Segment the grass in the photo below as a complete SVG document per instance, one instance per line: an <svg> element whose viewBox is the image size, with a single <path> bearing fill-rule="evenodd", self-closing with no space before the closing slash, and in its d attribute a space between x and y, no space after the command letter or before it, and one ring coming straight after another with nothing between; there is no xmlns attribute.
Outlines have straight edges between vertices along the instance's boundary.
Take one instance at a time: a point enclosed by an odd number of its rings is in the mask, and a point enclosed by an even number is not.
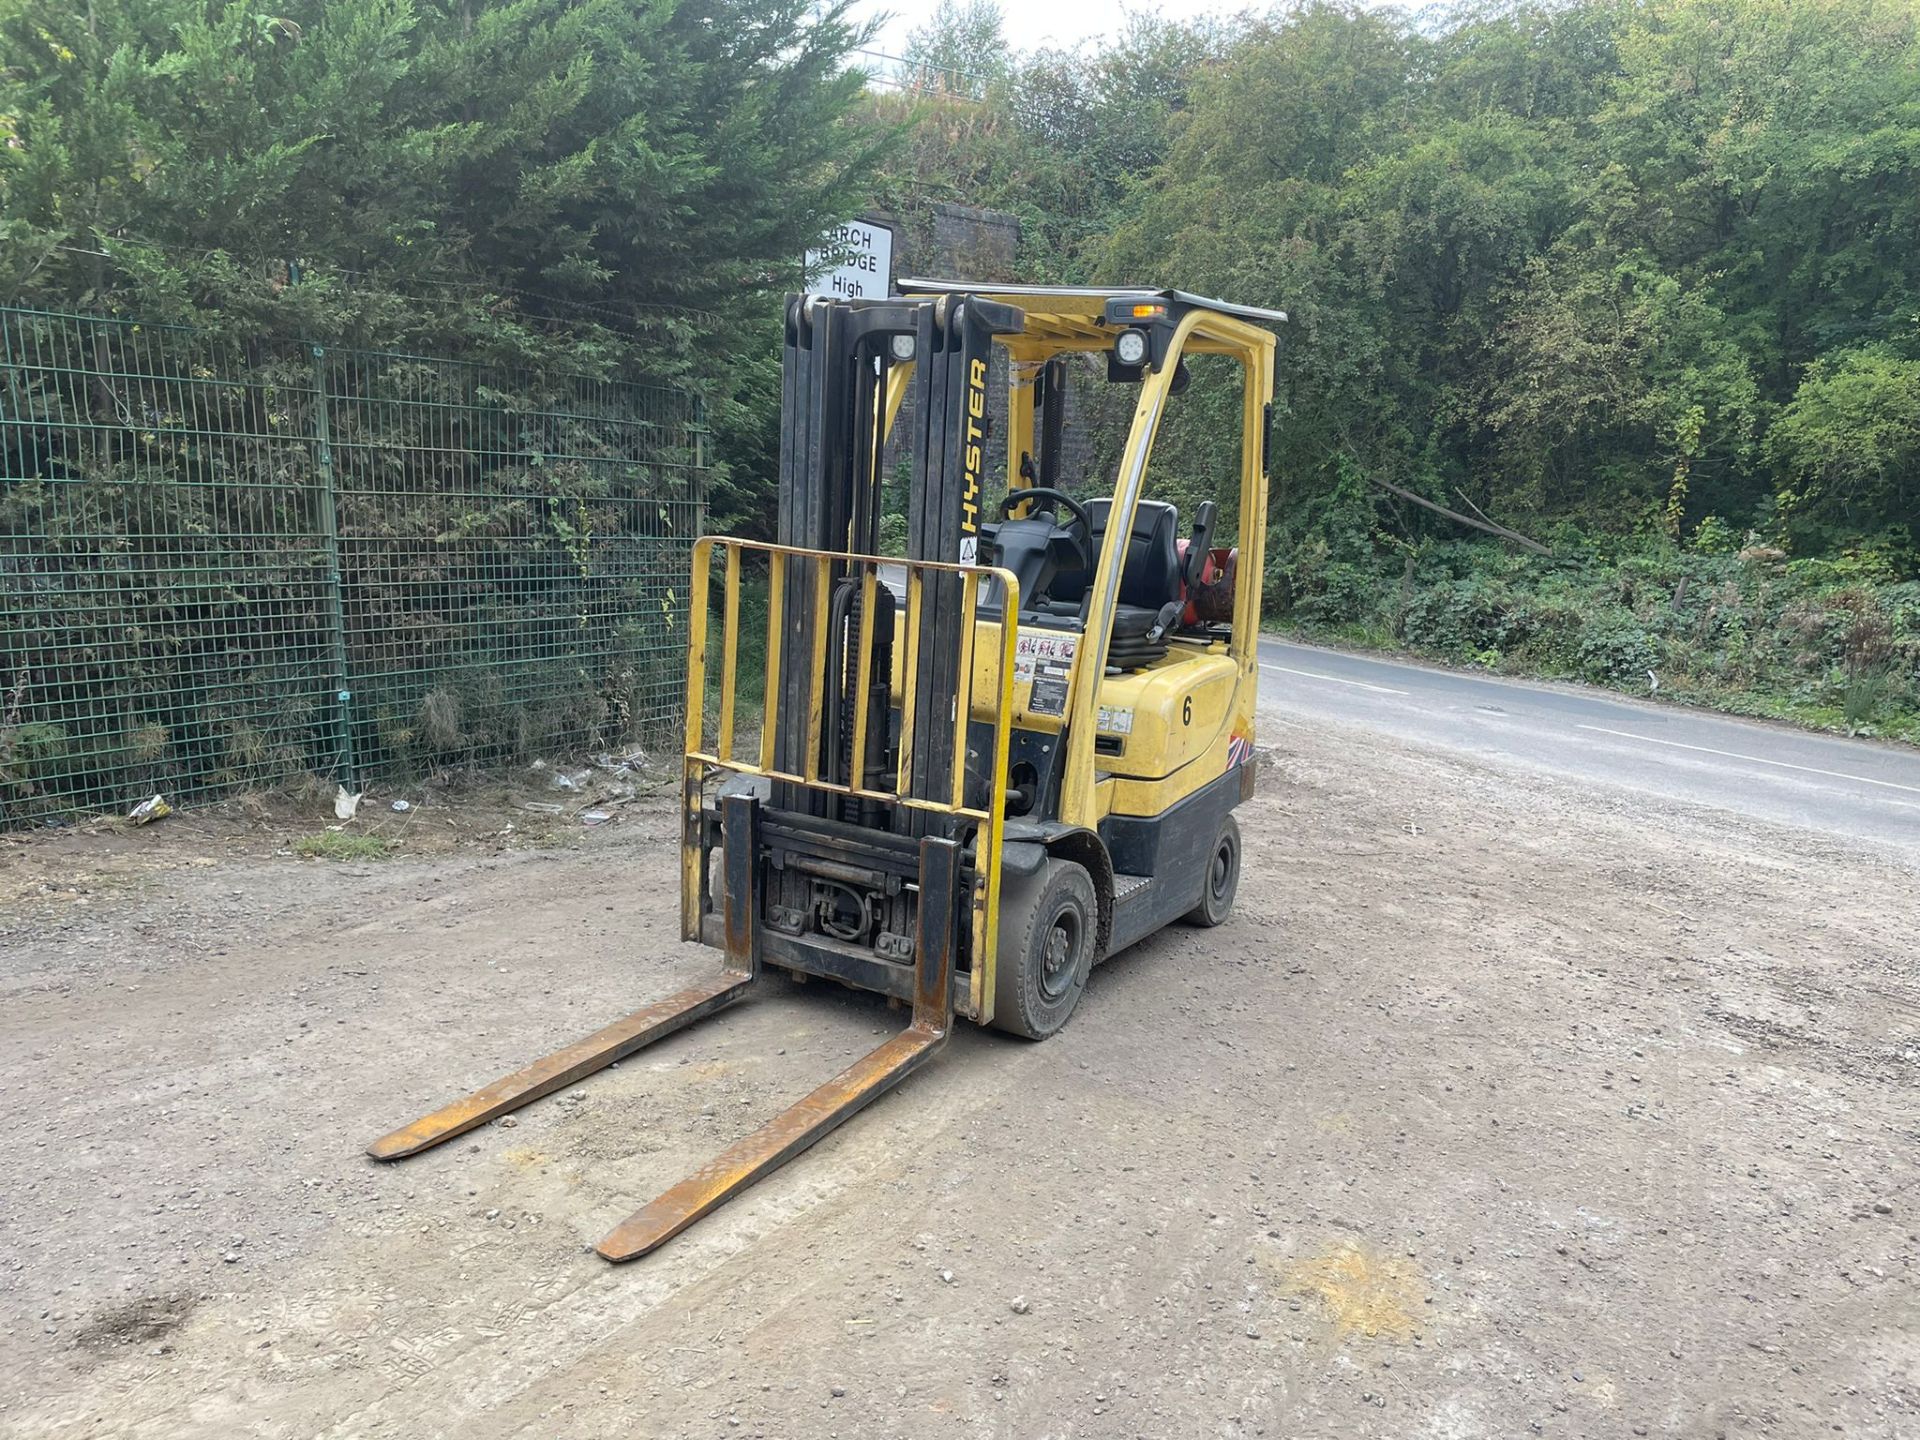
<svg viewBox="0 0 1920 1440"><path fill-rule="evenodd" d="M301 837L293 843L293 851L302 858L341 861L374 860L384 858L394 849L390 842L376 835L351 835L334 831Z"/></svg>
<svg viewBox="0 0 1920 1440"><path fill-rule="evenodd" d="M735 662L735 754L749 754L745 741L758 734L764 709L769 619L769 581L764 571L747 570L742 577ZM723 646L724 616L721 600L725 585L716 566L709 621L704 714L708 744L713 743L718 730L724 666Z"/></svg>

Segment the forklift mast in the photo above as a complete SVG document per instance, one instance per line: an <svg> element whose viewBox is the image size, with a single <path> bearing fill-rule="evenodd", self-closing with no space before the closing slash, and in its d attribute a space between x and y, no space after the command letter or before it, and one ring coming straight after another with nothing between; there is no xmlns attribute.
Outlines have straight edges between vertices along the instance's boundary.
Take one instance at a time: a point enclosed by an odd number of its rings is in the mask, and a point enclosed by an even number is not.
<svg viewBox="0 0 1920 1440"><path fill-rule="evenodd" d="M912 401L909 443L913 477L907 519L907 560L970 567L977 559L987 448L987 386L994 336L1019 332L1023 317L1012 307L971 297L845 302L798 295L789 301L783 362L783 415L776 539L783 546L836 558L878 554L890 380L904 368ZM843 654L828 654L824 690L837 704L818 737L829 749L813 759L838 783L853 784L876 769L874 753L886 743L885 726L869 724L867 755L839 754L854 725L849 712L860 684L849 661L867 627L853 560L825 558L829 605L824 615L809 604L809 564L787 567L777 681L780 692L773 744L779 770L798 774L807 762L811 697L823 678L813 661L824 635L845 634ZM961 608L962 575L941 569L920 576L921 604L910 611L913 713L899 724L911 747L901 763L912 775L939 775L954 768L954 718L961 680L954 625ZM785 812L826 815L825 795L802 786L776 781L770 803ZM890 818L897 834L952 833L951 820L903 808ZM893 643L891 590L874 618L874 646L883 656ZM878 823L873 810L842 806L839 818L850 823ZM877 712L887 698L884 674L870 697Z"/></svg>

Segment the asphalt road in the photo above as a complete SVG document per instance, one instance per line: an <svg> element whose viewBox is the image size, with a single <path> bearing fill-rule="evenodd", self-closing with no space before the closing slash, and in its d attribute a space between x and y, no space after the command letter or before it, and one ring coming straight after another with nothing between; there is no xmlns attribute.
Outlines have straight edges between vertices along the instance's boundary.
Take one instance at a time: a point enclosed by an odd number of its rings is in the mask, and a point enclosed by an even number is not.
<svg viewBox="0 0 1920 1440"><path fill-rule="evenodd" d="M1378 730L1405 740L1481 757L1491 762L1625 791L1656 795L1748 817L1892 847L1920 861L1920 751L1901 746L1819 735L1659 704L1639 703L1580 686L1536 683L1452 672L1264 638L1260 644L1262 712L1293 723L1332 722Z"/></svg>

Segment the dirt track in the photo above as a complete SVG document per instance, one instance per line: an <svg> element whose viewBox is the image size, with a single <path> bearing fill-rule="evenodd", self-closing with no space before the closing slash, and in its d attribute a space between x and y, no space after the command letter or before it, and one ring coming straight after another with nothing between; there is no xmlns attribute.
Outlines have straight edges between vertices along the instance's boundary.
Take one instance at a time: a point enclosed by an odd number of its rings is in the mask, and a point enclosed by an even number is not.
<svg viewBox="0 0 1920 1440"><path fill-rule="evenodd" d="M869 1046L899 1019L865 996L788 986L467 1140L394 1168L360 1155L372 1136L704 972L712 955L676 942L669 811L644 808L577 844L329 866L237 843L207 863L202 820L113 840L69 837L0 849L0 1434L11 1436L507 1437L694 1436L1912 1436L1920 1433L1920 945L1915 874L1862 852L1504 775L1354 735L1268 725L1277 753L1244 817L1249 865L1236 921L1211 935L1177 928L1104 966L1066 1034L1039 1047L967 1031L937 1064L776 1177L648 1260L616 1270L586 1248L635 1205Z"/></svg>

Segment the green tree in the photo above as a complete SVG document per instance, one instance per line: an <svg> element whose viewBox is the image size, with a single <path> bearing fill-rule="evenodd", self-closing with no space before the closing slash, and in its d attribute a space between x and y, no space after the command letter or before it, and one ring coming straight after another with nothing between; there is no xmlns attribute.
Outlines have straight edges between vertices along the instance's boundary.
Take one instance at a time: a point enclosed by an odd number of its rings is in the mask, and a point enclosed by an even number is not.
<svg viewBox="0 0 1920 1440"><path fill-rule="evenodd" d="M922 230L934 202L951 200L1010 211L1021 220L1020 267L1027 278L1080 283L1090 279L1094 255L1134 188L1149 181L1166 154L1170 130L1198 67L1220 53L1227 32L1212 23L1184 27L1142 15L1130 17L1117 41L1094 52L1050 50L1007 58L996 9L978 5L962 10L941 10L910 46L906 75L963 72L978 84L925 83L870 97L865 118L875 135L900 132L901 142L880 166L871 191L873 204Z"/></svg>
<svg viewBox="0 0 1920 1440"><path fill-rule="evenodd" d="M397 346L433 345L542 365L699 379L722 411L739 402L737 357L777 346L777 294L794 282L807 244L854 207L876 138L844 123L865 81L844 59L860 37L839 6L789 0L287 0L274 11L199 0L130 0L112 5L9 0L0 10L0 297L131 311L150 317Z"/></svg>
<svg viewBox="0 0 1920 1440"><path fill-rule="evenodd" d="M1798 367L1831 346L1893 337L1918 303L1914 239L1920 227L1920 14L1908 0L1844 0L1816 5L1777 0L1669 0L1636 10L1619 37L1620 73L1596 118L1597 161L1618 168L1627 183L1616 187L1598 217L1617 246L1645 248L1666 269L1711 290L1736 325L1771 395L1784 399Z"/></svg>
<svg viewBox="0 0 1920 1440"><path fill-rule="evenodd" d="M925 23L909 31L897 78L902 85L914 91L981 101L998 85L1004 82L1010 70L1011 52L1004 35L1001 9L993 0L942 0Z"/></svg>
<svg viewBox="0 0 1920 1440"><path fill-rule="evenodd" d="M1909 553L1920 548L1920 360L1905 358L1887 346L1869 345L1833 352L1810 365L1791 402L1784 407L1768 435L1768 452L1780 472L1782 504L1797 525L1824 527L1830 536L1860 535L1890 525Z"/></svg>

